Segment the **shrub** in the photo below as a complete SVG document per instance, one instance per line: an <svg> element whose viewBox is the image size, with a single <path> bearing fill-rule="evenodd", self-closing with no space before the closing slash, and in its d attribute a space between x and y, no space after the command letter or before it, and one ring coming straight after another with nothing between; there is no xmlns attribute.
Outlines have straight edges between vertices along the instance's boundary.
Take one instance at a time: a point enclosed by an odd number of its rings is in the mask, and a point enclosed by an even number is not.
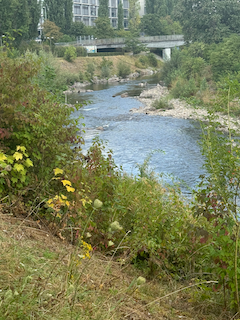
<svg viewBox="0 0 240 320"><path fill-rule="evenodd" d="M73 62L76 58L77 56L76 52L76 48L72 46L70 46L65 49L64 58L66 60L69 62Z"/></svg>
<svg viewBox="0 0 240 320"><path fill-rule="evenodd" d="M153 67L157 67L158 65L158 61L156 57L153 53L149 53L147 56L149 65Z"/></svg>
<svg viewBox="0 0 240 320"><path fill-rule="evenodd" d="M131 70L129 66L130 65L128 65L125 63L121 61L121 62L118 63L117 68L118 72L117 70L118 77L119 76L123 78L126 78L131 72Z"/></svg>
<svg viewBox="0 0 240 320"><path fill-rule="evenodd" d="M88 63L86 71L86 75L89 80L90 77L90 80L93 78L95 70L95 66L94 63Z"/></svg>
<svg viewBox="0 0 240 320"><path fill-rule="evenodd" d="M77 57L83 56L87 56L87 52L86 48L81 46L77 46L76 49Z"/></svg>
<svg viewBox="0 0 240 320"><path fill-rule="evenodd" d="M161 109L165 110L172 109L173 107L171 103L169 102L167 98L161 98L156 100L152 103L152 107L154 107L156 109Z"/></svg>
<svg viewBox="0 0 240 320"><path fill-rule="evenodd" d="M189 97L193 96L197 92L197 88L195 82L195 81L192 77L190 80L182 79L184 78L179 78L173 85L171 90L171 94L174 98Z"/></svg>
<svg viewBox="0 0 240 320"><path fill-rule="evenodd" d="M66 47L62 46L55 46L54 50L54 54L58 57L59 57L63 58L66 50Z"/></svg>
<svg viewBox="0 0 240 320"><path fill-rule="evenodd" d="M141 64L145 67L149 66L148 65L148 61L149 63L148 57L145 55L141 55L138 59Z"/></svg>

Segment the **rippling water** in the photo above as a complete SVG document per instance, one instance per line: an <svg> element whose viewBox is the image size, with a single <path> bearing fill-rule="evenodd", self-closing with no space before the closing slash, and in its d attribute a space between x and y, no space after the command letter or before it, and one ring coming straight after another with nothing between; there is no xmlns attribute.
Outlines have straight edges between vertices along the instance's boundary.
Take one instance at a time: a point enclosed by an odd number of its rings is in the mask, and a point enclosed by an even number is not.
<svg viewBox="0 0 240 320"><path fill-rule="evenodd" d="M138 80L123 84L107 85L99 87L95 87L96 92L75 94L70 97L71 102L87 100L92 101L79 111L84 117L83 121L86 126L84 137L86 150L91 145L92 139L96 136L107 142L108 148L112 150L115 162L118 166L122 166L124 171L130 174L137 175L139 171L136 164L142 164L150 152L161 149L165 153L157 152L152 156L149 167L157 173L163 173L185 181L190 188L194 187L199 180L199 175L203 173L202 167L203 159L198 145L198 141L200 137L200 129L197 122L190 120L179 119L167 117L153 116L142 114L133 114L129 112L130 108L142 106L139 101L131 97L125 98L121 98L119 94L127 91L134 95L140 94L141 90L138 83L143 80ZM103 127L105 130L98 130L97 127Z"/></svg>

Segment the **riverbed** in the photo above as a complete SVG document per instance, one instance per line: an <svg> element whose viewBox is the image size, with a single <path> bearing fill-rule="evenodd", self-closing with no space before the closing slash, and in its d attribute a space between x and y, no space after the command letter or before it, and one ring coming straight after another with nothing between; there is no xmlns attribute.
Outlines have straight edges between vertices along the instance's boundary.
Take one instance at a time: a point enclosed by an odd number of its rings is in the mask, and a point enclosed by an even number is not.
<svg viewBox="0 0 240 320"><path fill-rule="evenodd" d="M78 94L74 94L69 97L69 102L76 103L84 100L90 102L79 111L75 113L75 117L80 113L84 116L85 130L84 136L85 143L84 150L85 154L92 142L92 139L97 136L107 144L107 148L112 149L114 159L117 166L122 167L125 172L131 175L139 175L138 165L143 163L144 161L151 152L156 151L153 155L149 164L150 170L154 170L159 175L164 175L164 179L168 182L172 179L185 182L180 184L186 192L186 185L193 189L199 181L199 175L203 173L203 160L198 143L201 133L198 121L162 116L147 115L144 113L134 113L129 111L134 108L138 109L144 106L138 99L132 98L140 95L144 88L139 85L146 81L149 89L154 88L159 79L140 79L126 83L119 84L104 85L87 88L95 91ZM120 94L128 92L128 97L122 98Z"/></svg>

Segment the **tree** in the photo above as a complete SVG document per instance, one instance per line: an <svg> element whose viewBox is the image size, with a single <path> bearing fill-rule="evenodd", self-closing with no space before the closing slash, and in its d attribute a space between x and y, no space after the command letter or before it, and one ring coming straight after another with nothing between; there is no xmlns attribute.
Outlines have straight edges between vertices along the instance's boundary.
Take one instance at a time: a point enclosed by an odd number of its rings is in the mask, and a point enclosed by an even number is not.
<svg viewBox="0 0 240 320"><path fill-rule="evenodd" d="M35 38L37 35L37 29L39 21L40 15L40 2L39 4L37 0L28 0L28 4L30 19L29 25L28 38L31 39Z"/></svg>
<svg viewBox="0 0 240 320"><path fill-rule="evenodd" d="M99 17L95 20L95 27L94 31L95 37L99 38L100 39L109 38L113 38L114 36L114 30L110 23L110 22L109 18Z"/></svg>
<svg viewBox="0 0 240 320"><path fill-rule="evenodd" d="M149 36L155 36L164 34L162 24L160 20L160 16L157 14L145 14L141 19L140 28L142 32Z"/></svg>
<svg viewBox="0 0 240 320"><path fill-rule="evenodd" d="M72 22L70 33L71 35L76 37L78 36L85 35L85 26L83 22Z"/></svg>
<svg viewBox="0 0 240 320"><path fill-rule="evenodd" d="M125 49L128 51L133 52L133 54L137 54L143 51L147 51L146 46L139 41L138 38L138 32L132 33L133 32L129 33L125 39Z"/></svg>
<svg viewBox="0 0 240 320"><path fill-rule="evenodd" d="M67 33L68 34L71 27L72 19L72 0L45 0L45 4L47 8L47 19L53 22L60 28L63 33Z"/></svg>
<svg viewBox="0 0 240 320"><path fill-rule="evenodd" d="M119 1L118 8L118 30L119 30L123 29L124 15L123 10L123 6L122 1Z"/></svg>
<svg viewBox="0 0 240 320"><path fill-rule="evenodd" d="M56 41L62 36L62 32L61 34L60 29L54 22L47 20L45 20L43 25L43 29L44 37L46 37L53 38L55 42Z"/></svg>
<svg viewBox="0 0 240 320"><path fill-rule="evenodd" d="M232 0L230 4L227 0L214 0L216 1L208 0L199 1L193 0L179 0L175 10L175 16L180 22L183 28L184 36L186 41L201 41L206 43L219 42L225 37L229 36L232 33L240 33L240 22L239 18L240 14L240 3L236 0Z"/></svg>
<svg viewBox="0 0 240 320"><path fill-rule="evenodd" d="M164 17L171 14L173 9L173 0L146 0L146 13L149 14L157 14L163 17Z"/></svg>
<svg viewBox="0 0 240 320"><path fill-rule="evenodd" d="M140 6L139 0L129 0L129 28L131 32L139 32L140 18L139 14Z"/></svg>
<svg viewBox="0 0 240 320"><path fill-rule="evenodd" d="M107 18L109 18L109 11L108 2L110 1L106 0L99 0L99 6L98 13L98 17Z"/></svg>

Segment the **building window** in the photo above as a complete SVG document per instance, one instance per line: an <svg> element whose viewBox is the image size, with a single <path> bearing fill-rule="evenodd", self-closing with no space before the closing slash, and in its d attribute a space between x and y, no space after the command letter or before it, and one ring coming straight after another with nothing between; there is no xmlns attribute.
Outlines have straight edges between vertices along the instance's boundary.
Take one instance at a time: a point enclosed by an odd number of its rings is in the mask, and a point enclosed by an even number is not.
<svg viewBox="0 0 240 320"><path fill-rule="evenodd" d="M80 5L74 5L74 14L81 14L80 7Z"/></svg>
<svg viewBox="0 0 240 320"><path fill-rule="evenodd" d="M90 0L90 4L96 5L94 4L96 4L96 0Z"/></svg>
<svg viewBox="0 0 240 320"><path fill-rule="evenodd" d="M111 5L112 7L116 7L116 0L111 0Z"/></svg>
<svg viewBox="0 0 240 320"><path fill-rule="evenodd" d="M83 6L82 9L82 14L85 15L89 15L89 7L87 6Z"/></svg>
<svg viewBox="0 0 240 320"><path fill-rule="evenodd" d="M82 3L88 3L88 0L82 0Z"/></svg>
<svg viewBox="0 0 240 320"><path fill-rule="evenodd" d="M124 9L124 18L128 18L128 10L126 9Z"/></svg>
<svg viewBox="0 0 240 320"><path fill-rule="evenodd" d="M129 8L129 4L128 0L123 0L123 8L129 9L127 8Z"/></svg>
<svg viewBox="0 0 240 320"><path fill-rule="evenodd" d="M75 16L75 22L81 22L81 16Z"/></svg>
<svg viewBox="0 0 240 320"><path fill-rule="evenodd" d="M89 18L85 17L83 19L83 23L87 26L89 26Z"/></svg>
<svg viewBox="0 0 240 320"><path fill-rule="evenodd" d="M128 20L124 20L124 28L127 29L128 27Z"/></svg>
<svg viewBox="0 0 240 320"><path fill-rule="evenodd" d="M114 19L112 21L112 27L115 28L117 27L117 21L118 20Z"/></svg>
<svg viewBox="0 0 240 320"><path fill-rule="evenodd" d="M115 9L111 9L112 13L111 11L111 17L117 17L117 9L113 8Z"/></svg>
<svg viewBox="0 0 240 320"><path fill-rule="evenodd" d="M90 7L91 16L96 16L96 7L92 7L94 6Z"/></svg>
<svg viewBox="0 0 240 320"><path fill-rule="evenodd" d="M80 3L80 0L74 0L75 3Z"/></svg>

